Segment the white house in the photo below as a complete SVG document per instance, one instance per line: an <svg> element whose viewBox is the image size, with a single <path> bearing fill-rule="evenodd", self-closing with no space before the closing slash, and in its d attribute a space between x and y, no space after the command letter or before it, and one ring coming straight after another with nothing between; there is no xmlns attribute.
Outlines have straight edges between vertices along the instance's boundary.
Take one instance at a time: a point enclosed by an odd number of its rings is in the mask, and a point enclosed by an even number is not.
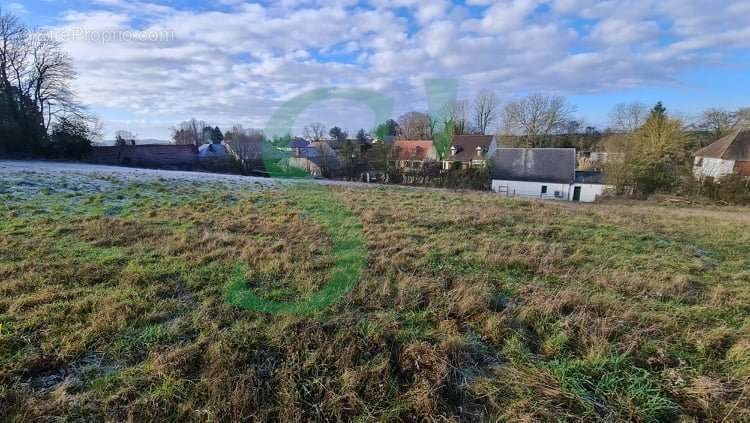
<svg viewBox="0 0 750 423"><path fill-rule="evenodd" d="M491 163L492 190L499 194L511 197L529 197L564 201L587 202L594 202L611 187L602 183L601 173L595 172L576 172L576 150L571 148L498 148Z"/></svg>
<svg viewBox="0 0 750 423"><path fill-rule="evenodd" d="M699 178L706 177L712 177L717 179L732 174L737 174L743 176L750 176L750 129L746 128L739 128L734 130L729 134L695 153L694 166L694 175Z"/></svg>

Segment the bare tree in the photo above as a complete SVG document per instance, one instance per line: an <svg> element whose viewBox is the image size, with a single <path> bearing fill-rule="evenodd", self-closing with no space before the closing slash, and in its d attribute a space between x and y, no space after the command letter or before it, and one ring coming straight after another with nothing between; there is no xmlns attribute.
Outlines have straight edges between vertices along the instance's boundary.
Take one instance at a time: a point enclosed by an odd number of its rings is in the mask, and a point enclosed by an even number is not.
<svg viewBox="0 0 750 423"><path fill-rule="evenodd" d="M135 134L130 131L124 130L119 130L115 132L115 145L120 146L130 145L134 145L136 141L137 137Z"/></svg>
<svg viewBox="0 0 750 423"><path fill-rule="evenodd" d="M569 104L565 98L558 96L551 96L540 94L533 94L521 100L512 102L506 105L503 112L503 120L504 126L509 133L517 133L523 136L528 147L543 147L545 137L562 132L566 129L567 125L575 111L575 107Z"/></svg>
<svg viewBox="0 0 750 423"><path fill-rule="evenodd" d="M265 136L262 130L251 128L245 128L241 125L236 124L224 134L224 140L228 149L242 165L245 172L250 172L263 168L262 159L263 143L265 140Z"/></svg>
<svg viewBox="0 0 750 423"><path fill-rule="evenodd" d="M235 123L232 128L225 133L225 141L235 143L251 142L254 143L262 143L265 138L263 131L259 129L251 128L245 128L241 125Z"/></svg>
<svg viewBox="0 0 750 423"><path fill-rule="evenodd" d="M459 100L446 104L437 117L433 118L434 121L445 122L450 122L453 124L453 128L455 135L461 135L471 133L471 126L472 126L467 117L468 105L467 101L463 100Z"/></svg>
<svg viewBox="0 0 750 423"><path fill-rule="evenodd" d="M476 130L482 134L486 134L487 132L496 121L498 113L498 103L497 98L494 92L484 90L478 93L474 103L473 116L473 122Z"/></svg>
<svg viewBox="0 0 750 423"><path fill-rule="evenodd" d="M631 103L620 103L614 106L614 107L610 113L610 125L615 131L623 133L632 133L644 124L648 116L648 109L644 104L636 102Z"/></svg>
<svg viewBox="0 0 750 423"><path fill-rule="evenodd" d="M304 133L305 137L312 141L319 141L324 139L326 132L326 127L322 123L318 122L314 122L304 127Z"/></svg>
<svg viewBox="0 0 750 423"><path fill-rule="evenodd" d="M404 137L409 140L422 140L431 139L435 121L426 113L412 111L401 115L398 119L398 124Z"/></svg>
<svg viewBox="0 0 750 423"><path fill-rule="evenodd" d="M45 129L48 129L54 119L60 115L83 115L83 109L75 100L69 85L71 80L76 77L70 57L61 48L61 44L47 36L37 36L31 44L32 65L30 70L29 83L30 96L35 99L44 121Z"/></svg>
<svg viewBox="0 0 750 423"><path fill-rule="evenodd" d="M207 135L204 129L208 126L205 121L199 120L193 118L189 120L181 123L177 127L172 129L172 135L173 141L177 144L190 145L190 144L198 146L207 142Z"/></svg>
<svg viewBox="0 0 750 423"><path fill-rule="evenodd" d="M727 111L727 110L715 108L711 108L703 111L698 126L700 129L711 132L715 136L719 136L736 125L738 121L738 117L736 113Z"/></svg>
<svg viewBox="0 0 750 423"><path fill-rule="evenodd" d="M737 125L746 126L750 126L750 107L746 107L748 108L743 108L739 109L736 113L737 119Z"/></svg>
<svg viewBox="0 0 750 423"><path fill-rule="evenodd" d="M90 121L83 108L75 100L68 84L76 77L70 57L62 50L60 43L42 33L32 34L14 15L0 11L0 91L13 119L21 125L28 134L37 123L47 132L56 118L65 116Z"/></svg>
<svg viewBox="0 0 750 423"><path fill-rule="evenodd" d="M28 92L28 85L26 78L28 71L28 60L30 49L29 45L30 41L29 33L26 27L21 24L17 17L11 14L0 11L0 83L4 92L8 96L13 95L12 90L19 92Z"/></svg>

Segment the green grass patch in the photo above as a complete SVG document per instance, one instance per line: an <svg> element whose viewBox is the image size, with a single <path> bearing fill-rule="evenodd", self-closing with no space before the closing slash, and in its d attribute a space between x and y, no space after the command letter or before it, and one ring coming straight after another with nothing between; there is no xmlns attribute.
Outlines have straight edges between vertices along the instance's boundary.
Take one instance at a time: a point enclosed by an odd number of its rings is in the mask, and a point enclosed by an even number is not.
<svg viewBox="0 0 750 423"><path fill-rule="evenodd" d="M354 214L325 188L305 184L303 188L295 188L287 191L297 207L316 224L321 226L329 237L333 245L333 256L335 261L328 283L319 291L303 301L288 303L262 297L249 290L244 276L247 272L247 267L239 265L234 273L227 294L227 300L230 304L248 310L277 314L305 315L322 311L338 301L354 288L366 263L367 253L362 233L362 227ZM285 295L286 292L277 293L271 295Z"/></svg>

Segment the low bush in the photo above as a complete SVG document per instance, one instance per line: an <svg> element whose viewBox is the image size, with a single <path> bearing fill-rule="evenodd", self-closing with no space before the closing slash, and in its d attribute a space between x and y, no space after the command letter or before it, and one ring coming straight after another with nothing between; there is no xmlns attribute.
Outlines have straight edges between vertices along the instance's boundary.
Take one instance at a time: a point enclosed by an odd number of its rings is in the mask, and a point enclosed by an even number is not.
<svg viewBox="0 0 750 423"><path fill-rule="evenodd" d="M737 175L728 175L718 179L710 177L701 179L693 177L686 177L678 193L692 197L708 199L712 201L735 205L750 205L750 178Z"/></svg>

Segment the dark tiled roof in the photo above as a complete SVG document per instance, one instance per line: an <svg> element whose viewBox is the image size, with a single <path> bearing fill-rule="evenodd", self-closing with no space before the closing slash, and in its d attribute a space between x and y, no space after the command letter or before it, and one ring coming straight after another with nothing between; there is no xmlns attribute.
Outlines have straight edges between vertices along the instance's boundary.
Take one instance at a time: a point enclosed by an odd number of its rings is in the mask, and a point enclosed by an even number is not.
<svg viewBox="0 0 750 423"><path fill-rule="evenodd" d="M694 156L701 157L716 158L725 160L750 161L750 129L746 128L734 129L730 134L723 137L706 147L696 152Z"/></svg>
<svg viewBox="0 0 750 423"><path fill-rule="evenodd" d="M299 149L300 155L295 155L296 158L301 159L306 159L318 166L325 166L331 169L338 169L340 166L340 161L334 150L325 142L319 142L312 142L306 147Z"/></svg>
<svg viewBox="0 0 750 423"><path fill-rule="evenodd" d="M494 136L488 135L460 135L454 137L452 147L456 147L457 151L455 155L448 153L449 155L445 160L467 162L479 159L481 160L485 158L484 155L488 152ZM477 147L481 147L483 150L483 156L477 156Z"/></svg>
<svg viewBox="0 0 750 423"><path fill-rule="evenodd" d="M306 140L298 138L294 139L290 142L290 147L293 148L302 148L307 147L310 143Z"/></svg>
<svg viewBox="0 0 750 423"><path fill-rule="evenodd" d="M326 142L314 141L316 142L311 142L306 146L302 148L299 148L300 156L310 158L314 158L324 156L336 158L336 153L332 147L330 147Z"/></svg>
<svg viewBox="0 0 750 423"><path fill-rule="evenodd" d="M579 183L598 184L604 184L604 175L602 172L594 171L575 171L575 182Z"/></svg>
<svg viewBox="0 0 750 423"><path fill-rule="evenodd" d="M94 147L90 158L93 162L105 164L124 164L163 167L188 167L196 164L198 159L198 150L196 146L192 144L142 144L144 145L126 146L106 146Z"/></svg>
<svg viewBox="0 0 750 423"><path fill-rule="evenodd" d="M569 148L502 148L497 150L491 161L492 179L526 181L572 183L575 179L576 155L575 149Z"/></svg>

